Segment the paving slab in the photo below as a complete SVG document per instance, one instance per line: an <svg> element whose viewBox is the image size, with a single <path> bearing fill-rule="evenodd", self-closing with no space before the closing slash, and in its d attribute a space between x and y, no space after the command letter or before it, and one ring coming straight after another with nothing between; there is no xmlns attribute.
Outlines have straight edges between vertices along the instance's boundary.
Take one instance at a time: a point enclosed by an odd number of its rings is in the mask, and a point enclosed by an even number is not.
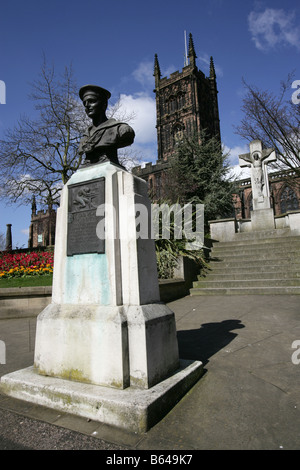
<svg viewBox="0 0 300 470"><path fill-rule="evenodd" d="M144 434L132 433L69 415L0 395L0 448L53 449L97 449L113 451L152 451L171 450L175 452L209 450L298 450L300 446L300 364L292 363L293 342L300 339L300 296L286 295L264 296L245 295L241 296L189 296L167 304L175 313L181 359L203 361L205 373L194 386L161 421ZM7 364L0 364L0 376L30 366L33 362L35 319L0 320L0 337L7 345Z"/></svg>

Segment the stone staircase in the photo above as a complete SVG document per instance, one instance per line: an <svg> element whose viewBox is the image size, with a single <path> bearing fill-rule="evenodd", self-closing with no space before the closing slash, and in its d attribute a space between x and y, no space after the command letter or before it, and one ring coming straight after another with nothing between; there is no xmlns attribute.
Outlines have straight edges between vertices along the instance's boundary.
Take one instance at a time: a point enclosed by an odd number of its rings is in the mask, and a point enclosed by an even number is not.
<svg viewBox="0 0 300 470"><path fill-rule="evenodd" d="M209 270L203 275L198 276L198 280L193 282L193 286L190 290L190 295L222 295L227 294L231 295L260 294L300 294L300 235L295 235L287 229L279 229L262 232L242 233L237 234L235 242L217 242L213 244L209 265Z"/></svg>

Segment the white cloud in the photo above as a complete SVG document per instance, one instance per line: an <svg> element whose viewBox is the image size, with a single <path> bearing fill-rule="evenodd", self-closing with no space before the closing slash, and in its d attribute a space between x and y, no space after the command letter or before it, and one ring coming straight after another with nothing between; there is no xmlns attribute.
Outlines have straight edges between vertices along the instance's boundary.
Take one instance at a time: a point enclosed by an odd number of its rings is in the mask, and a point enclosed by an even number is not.
<svg viewBox="0 0 300 470"><path fill-rule="evenodd" d="M108 116L113 117L118 120L127 122L135 131L135 136L134 143L129 147L118 153L122 159L121 153L130 154L128 159L137 160L136 165L143 163L141 162L150 161L155 162L157 158L157 144L156 121L156 105L155 98L150 96L145 91L133 94L121 94L117 104L108 109Z"/></svg>
<svg viewBox="0 0 300 470"><path fill-rule="evenodd" d="M28 228L26 229L27 228L23 229L22 228L21 233L28 236L29 234L29 229Z"/></svg>
<svg viewBox="0 0 300 470"><path fill-rule="evenodd" d="M238 146L238 145L231 148L225 145L224 152L229 155L228 156L229 164L233 166L238 165L239 161L239 155L244 154L249 152L249 145L246 144L242 146Z"/></svg>
<svg viewBox="0 0 300 470"><path fill-rule="evenodd" d="M224 153L228 155L228 160L230 169L228 176L232 178L242 179L250 177L250 168L241 168L239 165L239 155L244 154L249 152L249 146L250 145L246 144L242 146L237 145L231 148L225 145L224 146Z"/></svg>
<svg viewBox="0 0 300 470"><path fill-rule="evenodd" d="M156 142L156 106L155 99L144 93L139 93L132 95L121 94L120 99L120 105L127 115L134 115L129 124L133 127L136 135L135 140L136 144L148 144Z"/></svg>
<svg viewBox="0 0 300 470"><path fill-rule="evenodd" d="M139 65L133 72L132 74L135 80L139 82L143 87L147 87L155 85L154 84L154 80L153 76L154 70L154 62L146 61L142 61Z"/></svg>
<svg viewBox="0 0 300 470"><path fill-rule="evenodd" d="M230 168L229 175L230 177L240 179L238 180L249 178L251 177L250 168L242 168L238 165L235 165Z"/></svg>
<svg viewBox="0 0 300 470"><path fill-rule="evenodd" d="M249 29L252 35L252 39L259 50L266 51L280 45L285 45L294 46L298 49L300 49L300 28L294 24L295 14L294 12L289 13L284 11L283 9L278 9L266 8L264 12L259 13L253 11L249 14L248 19Z"/></svg>

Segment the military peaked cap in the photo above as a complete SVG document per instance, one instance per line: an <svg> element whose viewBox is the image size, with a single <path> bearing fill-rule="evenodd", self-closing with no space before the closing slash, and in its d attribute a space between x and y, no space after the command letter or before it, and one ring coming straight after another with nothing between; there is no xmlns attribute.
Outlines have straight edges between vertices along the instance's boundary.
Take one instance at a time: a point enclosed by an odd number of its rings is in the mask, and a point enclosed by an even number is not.
<svg viewBox="0 0 300 470"><path fill-rule="evenodd" d="M102 97L106 97L104 98L108 99L111 97L111 93L107 90L101 87L94 85L86 85L82 87L81 87L79 91L79 95L82 101L84 96L88 91L91 91L95 93L100 95Z"/></svg>

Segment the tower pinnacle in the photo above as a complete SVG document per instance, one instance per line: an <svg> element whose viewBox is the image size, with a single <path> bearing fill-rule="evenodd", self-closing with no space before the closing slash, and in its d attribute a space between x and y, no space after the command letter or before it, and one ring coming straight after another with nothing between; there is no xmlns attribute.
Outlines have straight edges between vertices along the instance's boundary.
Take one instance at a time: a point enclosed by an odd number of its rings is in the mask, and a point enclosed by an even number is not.
<svg viewBox="0 0 300 470"><path fill-rule="evenodd" d="M35 215L36 215L37 206L36 205L36 200L35 195L33 195L32 200L32 206L31 204L32 214Z"/></svg>
<svg viewBox="0 0 300 470"><path fill-rule="evenodd" d="M157 54L155 54L154 69L155 85L156 87L161 77L161 73Z"/></svg>
<svg viewBox="0 0 300 470"><path fill-rule="evenodd" d="M196 65L196 58L197 58L194 47L192 35L190 32L189 37L189 50L188 55L189 61L191 66L195 67Z"/></svg>
<svg viewBox="0 0 300 470"><path fill-rule="evenodd" d="M213 59L213 57L210 57L210 79L216 79L216 75Z"/></svg>

